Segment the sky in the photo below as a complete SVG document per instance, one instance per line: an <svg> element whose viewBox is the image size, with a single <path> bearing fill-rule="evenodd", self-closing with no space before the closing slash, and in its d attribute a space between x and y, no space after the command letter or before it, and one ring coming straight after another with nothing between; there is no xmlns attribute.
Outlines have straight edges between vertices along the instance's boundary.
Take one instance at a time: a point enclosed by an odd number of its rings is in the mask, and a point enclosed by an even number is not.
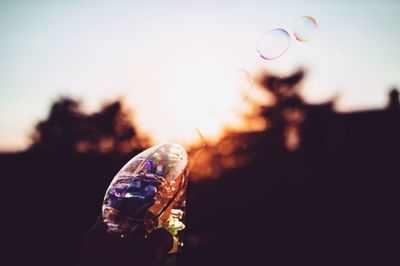
<svg viewBox="0 0 400 266"><path fill-rule="evenodd" d="M157 142L173 141L190 142L198 138L195 128L199 128L207 138L216 138L226 126L237 127L244 126L236 112L217 114L211 110L229 108L242 104L240 94L251 92L253 97L260 97L246 85L233 89L228 78L246 73L251 79L264 70L287 76L301 66L308 71L301 93L308 102L317 103L337 97L336 108L341 112L385 107L388 91L395 86L400 87L400 52L395 48L400 41L400 1L375 1L314 1L298 0L260 1L86 1L62 0L10 1L0 0L0 150L16 150L25 148L29 143L29 137L35 124L46 117L51 103L61 96L71 96L83 101L85 110L94 111L103 103L124 97L143 133L148 134ZM317 36L309 42L292 41L287 53L274 60L264 60L256 53L256 42L262 34L276 28L286 29L292 36L293 24L300 16L313 16L318 22Z"/></svg>

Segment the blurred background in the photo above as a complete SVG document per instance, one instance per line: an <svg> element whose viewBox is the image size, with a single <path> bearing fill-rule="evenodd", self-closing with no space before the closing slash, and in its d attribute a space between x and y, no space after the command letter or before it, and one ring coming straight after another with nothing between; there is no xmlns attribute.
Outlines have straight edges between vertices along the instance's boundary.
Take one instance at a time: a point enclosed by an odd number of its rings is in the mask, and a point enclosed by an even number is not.
<svg viewBox="0 0 400 266"><path fill-rule="evenodd" d="M0 156L2 199L0 265L73 265L83 237L100 213L104 194L111 180L124 163L141 151L155 144L172 141L185 145L193 164L188 191L187 223L185 248L179 259L181 265L206 264L265 265L271 264L374 263L379 265L400 263L399 192L400 108L398 87L400 83L399 24L400 3L396 1L308 1L304 0L256 1L11 1L1 0L0 6ZM257 53L260 37L277 27L288 31L288 50L272 61ZM303 16L312 16L316 21L314 38L309 41L297 41L293 30L296 20Z"/></svg>

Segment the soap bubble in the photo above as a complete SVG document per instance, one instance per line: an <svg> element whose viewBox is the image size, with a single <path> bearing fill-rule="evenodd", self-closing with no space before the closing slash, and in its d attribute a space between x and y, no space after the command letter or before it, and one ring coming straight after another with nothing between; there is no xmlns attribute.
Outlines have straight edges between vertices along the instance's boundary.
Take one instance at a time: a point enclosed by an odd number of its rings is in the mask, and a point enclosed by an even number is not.
<svg viewBox="0 0 400 266"><path fill-rule="evenodd" d="M176 238L178 245L182 244L182 235L181 231L185 227L183 222L185 207L185 192L187 183L188 165L188 156L185 150L181 145L173 143L158 145L144 151L133 158L119 171L112 181L105 195L103 206L103 219L107 227L107 232L117 234L123 237L130 237L136 239L142 239L156 228L163 227L171 232ZM180 214L178 217L176 213Z"/></svg>
<svg viewBox="0 0 400 266"><path fill-rule="evenodd" d="M267 32L262 35L257 42L257 51L260 56L264 59L268 60L272 60L280 57L287 51L290 46L291 40L289 33L283 29L278 28Z"/></svg>
<svg viewBox="0 0 400 266"><path fill-rule="evenodd" d="M317 32L318 27L318 23L317 22L313 17L309 16L302 16L296 20L293 31L294 33L295 38L299 41L304 42L312 40L315 36Z"/></svg>
<svg viewBox="0 0 400 266"><path fill-rule="evenodd" d="M232 95L241 95L235 99L229 100L219 100L212 105L211 113L215 115L219 115L228 114L236 110L240 107L249 99L251 91L253 87L253 80L250 73L244 69L237 69L228 73L227 73L225 78L226 82L225 86L229 88L233 92Z"/></svg>

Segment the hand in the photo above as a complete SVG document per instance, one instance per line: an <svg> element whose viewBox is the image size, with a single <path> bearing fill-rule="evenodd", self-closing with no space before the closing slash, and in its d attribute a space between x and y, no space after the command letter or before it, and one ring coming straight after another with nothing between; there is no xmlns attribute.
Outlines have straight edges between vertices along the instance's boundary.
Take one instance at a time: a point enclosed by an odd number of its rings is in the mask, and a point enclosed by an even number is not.
<svg viewBox="0 0 400 266"><path fill-rule="evenodd" d="M173 248L173 237L166 229L160 228L155 230L149 234L147 238L138 243L134 243L131 239L124 239L115 234L111 234L106 231L107 227L100 217L94 226L87 234L84 240L79 260L79 265L84 266L110 266L114 265L135 266L155 266L160 265L166 254Z"/></svg>

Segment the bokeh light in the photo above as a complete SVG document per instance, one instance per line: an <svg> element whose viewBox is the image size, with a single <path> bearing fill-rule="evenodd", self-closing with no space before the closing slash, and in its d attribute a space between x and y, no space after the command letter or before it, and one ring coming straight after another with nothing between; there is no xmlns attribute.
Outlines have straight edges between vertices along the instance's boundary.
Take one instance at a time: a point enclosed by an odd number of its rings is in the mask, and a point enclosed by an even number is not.
<svg viewBox="0 0 400 266"><path fill-rule="evenodd" d="M279 28L271 30L265 33L258 39L257 44L257 52L263 59L268 60L272 60L278 58L284 54L290 48L291 39L289 34L286 30Z"/></svg>
<svg viewBox="0 0 400 266"><path fill-rule="evenodd" d="M297 40L301 42L306 42L311 40L316 36L318 28L318 25L317 20L310 16L303 16L299 18L298 18L295 23L294 25L293 32L296 39Z"/></svg>

